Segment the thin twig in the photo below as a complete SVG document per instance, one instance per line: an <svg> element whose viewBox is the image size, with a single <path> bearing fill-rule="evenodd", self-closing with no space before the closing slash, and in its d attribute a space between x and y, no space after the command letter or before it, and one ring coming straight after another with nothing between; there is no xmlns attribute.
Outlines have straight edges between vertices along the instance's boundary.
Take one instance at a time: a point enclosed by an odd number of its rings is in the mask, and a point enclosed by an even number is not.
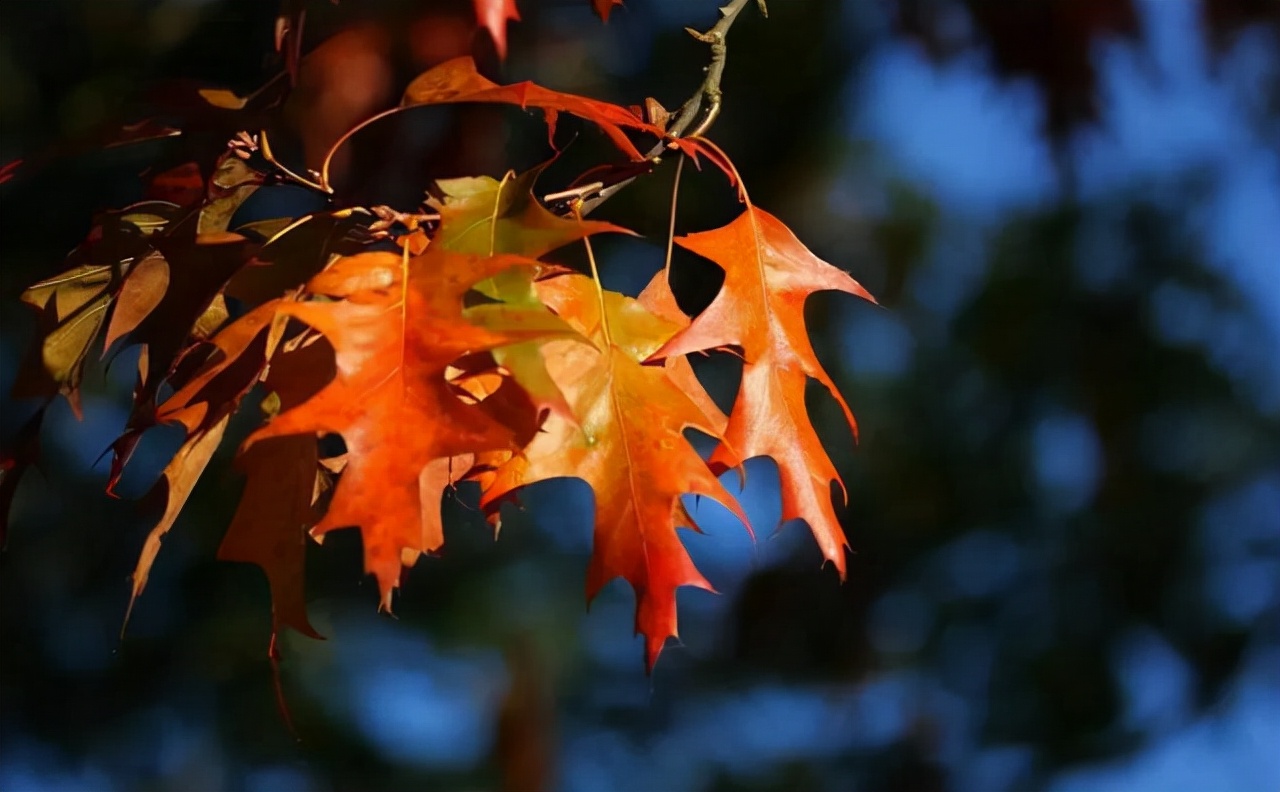
<svg viewBox="0 0 1280 792"><path fill-rule="evenodd" d="M711 60L705 71L706 75L697 93L687 101L667 128L668 137L659 143L646 154L646 159L656 162L679 138L684 137L687 130L698 119L698 124L690 134L703 135L718 117L722 103L721 82L727 57L727 37L730 29L738 17L751 0L730 0L727 4L719 9L721 19L704 34L687 27L689 34L711 46ZM580 211L584 216L636 180L634 176L603 189L595 196L583 202ZM766 0L756 0L761 12L767 17Z"/></svg>
<svg viewBox="0 0 1280 792"><path fill-rule="evenodd" d="M706 114L691 134L702 134L710 127L719 113L722 100L720 85L727 57L727 35L731 27L750 0L732 0L720 9L721 18L707 33L700 33L690 28L685 29L695 38L711 46L711 61L706 69L706 74L699 92L688 100L667 130L672 137L683 137L702 109L702 103L706 101Z"/></svg>

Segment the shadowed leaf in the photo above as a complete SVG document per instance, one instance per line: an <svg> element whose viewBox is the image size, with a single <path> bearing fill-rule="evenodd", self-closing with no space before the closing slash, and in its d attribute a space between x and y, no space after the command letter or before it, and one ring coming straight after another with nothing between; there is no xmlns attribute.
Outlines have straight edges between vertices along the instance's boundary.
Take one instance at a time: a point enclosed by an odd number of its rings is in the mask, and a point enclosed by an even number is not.
<svg viewBox="0 0 1280 792"><path fill-rule="evenodd" d="M28 468L38 463L40 455L40 432L46 408L41 407L25 422L12 442L0 448L0 551L6 547L12 503L21 479Z"/></svg>

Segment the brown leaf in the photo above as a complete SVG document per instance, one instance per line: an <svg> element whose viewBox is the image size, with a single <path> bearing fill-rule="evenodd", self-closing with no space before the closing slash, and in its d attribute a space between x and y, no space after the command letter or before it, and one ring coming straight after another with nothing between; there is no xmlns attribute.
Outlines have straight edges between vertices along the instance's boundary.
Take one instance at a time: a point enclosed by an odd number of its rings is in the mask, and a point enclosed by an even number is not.
<svg viewBox="0 0 1280 792"><path fill-rule="evenodd" d="M226 231L235 212L264 182L264 175L233 154L227 153L220 157L208 185L205 203L200 211L196 227L196 235L207 235Z"/></svg>
<svg viewBox="0 0 1280 792"><path fill-rule="evenodd" d="M76 415L80 416L79 389L89 351L104 323L121 268L106 265L86 264L36 284L23 293L22 300L38 308L38 337L27 353L14 384L13 395L17 398L49 398L60 392L66 397Z"/></svg>
<svg viewBox="0 0 1280 792"><path fill-rule="evenodd" d="M165 511L146 539L132 578L132 592L125 618L126 627L136 599L145 588L151 569L158 555L164 537L172 527L193 489L223 437L229 418L229 414L209 428L189 437L163 471L161 478L146 497L149 500L164 500Z"/></svg>
<svg viewBox="0 0 1280 792"><path fill-rule="evenodd" d="M213 351L198 371L189 378L175 393L156 409L156 421L163 423L182 423L190 433L197 432L237 409L241 400L257 382L275 351L284 322L276 322L279 303L274 302L259 307L226 327L212 339Z"/></svg>
<svg viewBox="0 0 1280 792"><path fill-rule="evenodd" d="M153 251L134 265L126 277L117 296L103 344L104 353L118 340L134 330L160 302L169 286L169 267L163 256L157 251Z"/></svg>
<svg viewBox="0 0 1280 792"><path fill-rule="evenodd" d="M215 321L225 317L225 306L214 305L222 289L233 274L240 269L256 247L242 236L227 233L185 239L183 234L166 235L155 242L169 266L169 286L159 302L126 337L129 344L147 345L148 370L136 399L137 404L146 405L152 403L162 381L170 376L189 344L189 335L207 336L211 328L197 326L213 305Z"/></svg>
<svg viewBox="0 0 1280 792"><path fill-rule="evenodd" d="M24 424L13 441L0 448L0 551L6 546L12 503L22 476L28 468L38 463L40 455L40 432L46 408L40 407Z"/></svg>
<svg viewBox="0 0 1280 792"><path fill-rule="evenodd" d="M314 214L298 219L266 240L244 267L231 278L225 290L226 295L252 306L276 299L304 284L337 257L357 253L368 239L363 233L362 217L369 217L350 210Z"/></svg>

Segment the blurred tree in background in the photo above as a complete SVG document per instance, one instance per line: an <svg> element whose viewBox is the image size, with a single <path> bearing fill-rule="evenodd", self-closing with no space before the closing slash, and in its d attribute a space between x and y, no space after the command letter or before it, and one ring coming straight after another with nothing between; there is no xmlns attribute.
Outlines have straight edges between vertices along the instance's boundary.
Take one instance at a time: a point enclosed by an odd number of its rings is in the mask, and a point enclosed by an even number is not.
<svg viewBox="0 0 1280 792"><path fill-rule="evenodd" d="M683 647L670 647L650 680L629 627L632 592L614 582L584 615L580 594L591 532L591 492L578 483L537 485L528 512L508 511L496 544L464 487L446 509L447 552L408 573L395 622L375 615L352 531L308 549L310 611L326 642L286 635L280 674L298 739L280 717L264 643L270 627L266 588L257 569L212 560L242 485L222 451L170 536L123 642L117 635L134 560L149 523L128 498L145 492L181 438L163 429L147 435L112 501L90 470L124 423L133 375L125 356L87 376L83 423L59 402L46 419L44 465L19 490L0 578L0 789L966 790L1266 790L1280 774L1280 403L1280 68L1276 5L1263 1L774 0L768 19L748 13L734 27L716 139L735 159L755 200L788 222L815 252L863 282L883 307L825 293L808 305L815 346L860 419L861 443L844 442L839 408L818 388L809 405L850 493L842 518L853 550L843 586L798 524L754 544L712 503L697 506L708 532L683 538L720 595L682 589ZM309 3L304 58L278 146L307 166L351 123L391 104L413 74L455 55L476 53L488 71L626 104L648 95L675 107L697 87L707 52L681 29L713 20L713 2L629 0L602 27L582 2L524 0L501 66L466 2L350 0ZM248 0L0 1L0 163L95 134L184 80L250 91L270 75L275 4ZM0 188L0 387L7 396L33 325L16 294L56 270L98 210L137 199L142 169L183 155L174 146L222 144L234 129L205 140L153 142L61 159ZM529 167L541 158L520 112L465 107L403 117L357 136L335 174L360 201L413 207L427 179ZM661 264L669 178L642 178L599 210L649 238L611 242L607 284L634 293ZM685 172L678 232L720 225L737 211L717 175ZM741 499L757 526L772 525L780 508L774 469L754 460ZM688 255L676 260L690 294L713 294L715 268ZM734 359L714 354L699 370L717 397L732 395ZM0 433L12 437L32 408L6 399ZM306 192L279 186L265 200L310 211Z"/></svg>

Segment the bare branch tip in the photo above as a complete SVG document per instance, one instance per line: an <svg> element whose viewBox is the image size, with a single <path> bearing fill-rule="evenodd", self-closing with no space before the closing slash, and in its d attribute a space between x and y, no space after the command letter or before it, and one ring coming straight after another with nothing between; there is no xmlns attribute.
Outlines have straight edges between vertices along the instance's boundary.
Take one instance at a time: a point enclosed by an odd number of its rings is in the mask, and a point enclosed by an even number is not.
<svg viewBox="0 0 1280 792"><path fill-rule="evenodd" d="M698 41L705 43L711 43L715 41L714 35L710 33L703 33L691 27L685 27L685 31Z"/></svg>

